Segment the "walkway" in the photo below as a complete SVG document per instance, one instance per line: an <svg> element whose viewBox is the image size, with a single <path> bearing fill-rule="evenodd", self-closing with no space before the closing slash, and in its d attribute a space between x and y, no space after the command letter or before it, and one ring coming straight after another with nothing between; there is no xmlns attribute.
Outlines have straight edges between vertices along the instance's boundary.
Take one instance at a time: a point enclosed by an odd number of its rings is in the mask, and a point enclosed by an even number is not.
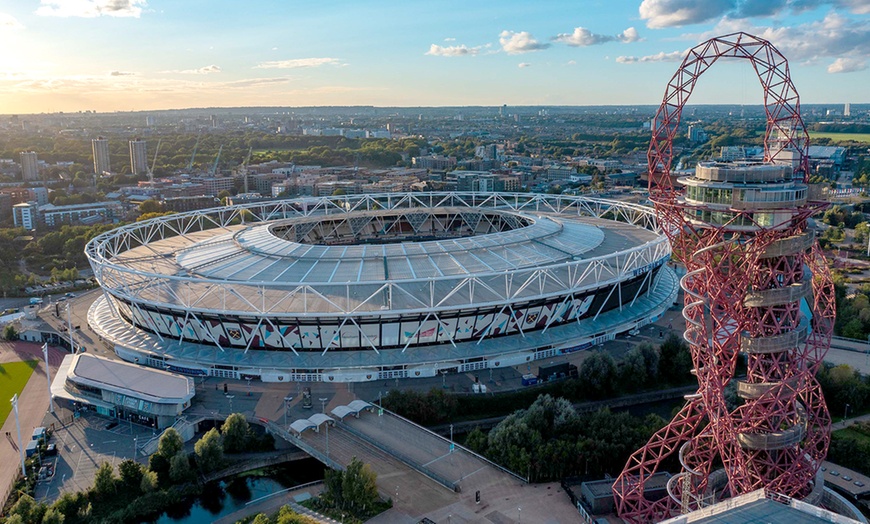
<svg viewBox="0 0 870 524"><path fill-rule="evenodd" d="M19 417L23 446L29 440L33 429L42 425L46 413L49 407L48 394L44 358L41 345L18 341L20 342L0 342L0 363L28 360L38 360L39 362L19 397ZM0 504L4 503L10 492L16 479L20 476L20 456L18 450L9 439L5 439L0 445L0 464L4 464L0 471ZM66 353L58 348L49 348L49 362L53 376ZM14 411L10 413L0 430L5 435L7 431L18 446ZM0 402L9 402L11 399L0 399Z"/></svg>

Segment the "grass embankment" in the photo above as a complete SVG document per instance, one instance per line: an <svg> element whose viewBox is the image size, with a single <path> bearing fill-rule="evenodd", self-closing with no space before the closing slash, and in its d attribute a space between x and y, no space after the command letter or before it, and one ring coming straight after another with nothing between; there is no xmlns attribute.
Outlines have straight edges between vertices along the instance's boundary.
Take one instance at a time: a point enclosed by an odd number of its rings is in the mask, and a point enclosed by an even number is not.
<svg viewBox="0 0 870 524"><path fill-rule="evenodd" d="M12 398L16 394L20 394L27 383L33 371L38 364L38 360L27 360L0 364L0 399L5 400L0 402L0 426L2 426L12 409L11 403L7 400Z"/></svg>
<svg viewBox="0 0 870 524"><path fill-rule="evenodd" d="M810 139L828 138L836 142L849 142L847 141L866 143L870 143L870 133L848 133L826 132L817 132L809 131Z"/></svg>

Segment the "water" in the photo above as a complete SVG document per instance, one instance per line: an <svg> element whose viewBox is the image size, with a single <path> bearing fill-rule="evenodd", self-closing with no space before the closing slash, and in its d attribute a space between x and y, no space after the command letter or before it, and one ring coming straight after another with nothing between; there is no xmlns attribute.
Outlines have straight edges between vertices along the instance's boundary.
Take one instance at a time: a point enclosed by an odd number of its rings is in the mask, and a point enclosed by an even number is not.
<svg viewBox="0 0 870 524"><path fill-rule="evenodd" d="M264 476L241 476L207 484L202 494L178 506L171 508L152 523L157 524L209 524L222 517L244 508L247 502L278 492L297 485L323 479L324 470L322 465L313 458L265 469Z"/></svg>

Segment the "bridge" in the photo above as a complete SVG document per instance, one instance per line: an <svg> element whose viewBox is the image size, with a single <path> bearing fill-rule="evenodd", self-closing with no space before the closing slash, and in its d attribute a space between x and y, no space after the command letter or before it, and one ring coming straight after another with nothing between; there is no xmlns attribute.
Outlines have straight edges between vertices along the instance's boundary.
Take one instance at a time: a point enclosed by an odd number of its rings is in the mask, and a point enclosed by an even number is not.
<svg viewBox="0 0 870 524"><path fill-rule="evenodd" d="M318 413L306 419L298 419L285 428L274 421L263 420L271 434L288 441L331 468L344 469L354 457L368 464L376 474L380 493L393 499L394 507L376 520L383 518L383 522L417 522L424 517L437 521L473 522L477 521L516 522L524 512L527 519L539 522L558 522L575 521L580 517L558 484L529 485L524 478L493 463L478 454L389 411L356 399L346 406L338 406L327 413ZM475 500L479 491L480 503Z"/></svg>

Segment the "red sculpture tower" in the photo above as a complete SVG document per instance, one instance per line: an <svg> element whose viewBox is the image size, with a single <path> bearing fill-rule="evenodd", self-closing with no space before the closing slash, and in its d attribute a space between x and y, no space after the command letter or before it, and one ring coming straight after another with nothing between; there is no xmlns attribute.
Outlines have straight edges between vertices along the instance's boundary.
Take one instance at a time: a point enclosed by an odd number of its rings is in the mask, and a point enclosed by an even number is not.
<svg viewBox="0 0 870 524"><path fill-rule="evenodd" d="M771 43L743 32L711 39L691 49L668 86L655 118L648 152L650 197L676 256L688 270L683 279L685 332L699 386L674 419L631 457L613 486L619 516L631 522L653 522L762 487L813 503L821 498L821 478L816 476L830 441L830 418L815 374L830 343L835 311L833 286L827 266L807 221L826 205L808 199L808 136L800 116L799 97L789 77L788 62ZM673 145L683 109L700 75L719 59L748 59L762 84L767 121L763 162L735 161L700 162L693 175L678 178L672 173ZM668 496L655 501L644 498L644 486L672 455L669 468L679 463L681 471L668 480ZM746 359L747 377L737 381L738 408L726 406L725 388L733 378L740 355Z"/></svg>

